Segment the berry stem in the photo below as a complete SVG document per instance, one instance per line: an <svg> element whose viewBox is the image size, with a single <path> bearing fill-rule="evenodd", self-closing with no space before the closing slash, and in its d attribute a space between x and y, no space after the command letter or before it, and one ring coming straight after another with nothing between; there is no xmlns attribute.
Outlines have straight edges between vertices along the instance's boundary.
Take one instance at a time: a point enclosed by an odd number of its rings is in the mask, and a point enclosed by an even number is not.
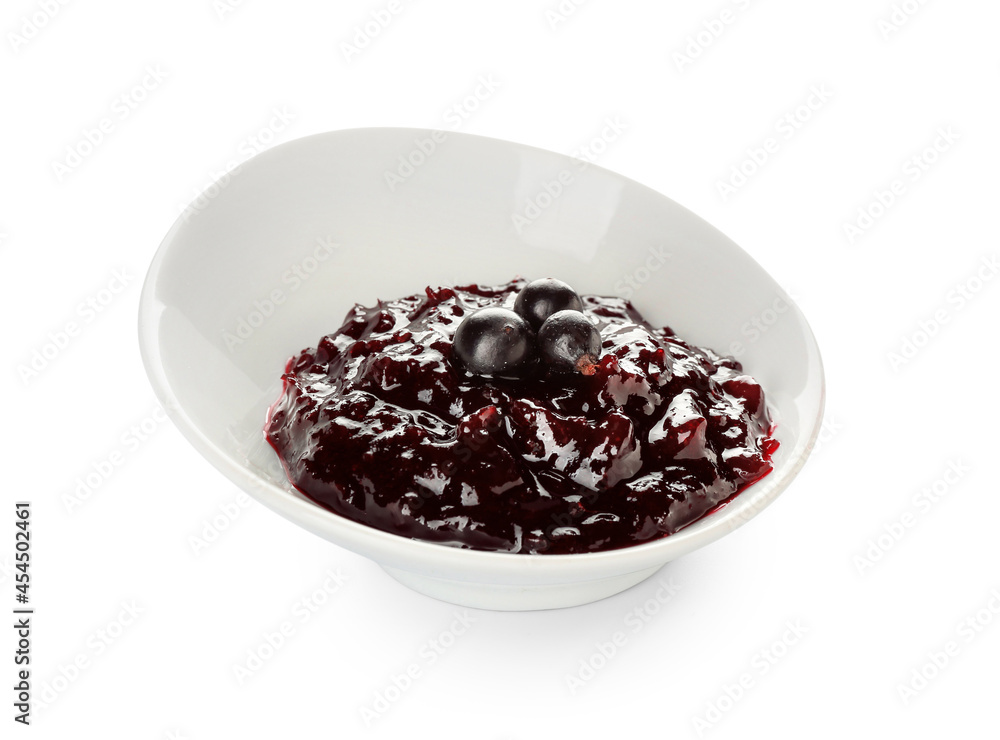
<svg viewBox="0 0 1000 740"><path fill-rule="evenodd" d="M586 376L591 376L595 374L597 369L597 364L594 359L590 354L583 354L576 363L576 367L579 372Z"/></svg>

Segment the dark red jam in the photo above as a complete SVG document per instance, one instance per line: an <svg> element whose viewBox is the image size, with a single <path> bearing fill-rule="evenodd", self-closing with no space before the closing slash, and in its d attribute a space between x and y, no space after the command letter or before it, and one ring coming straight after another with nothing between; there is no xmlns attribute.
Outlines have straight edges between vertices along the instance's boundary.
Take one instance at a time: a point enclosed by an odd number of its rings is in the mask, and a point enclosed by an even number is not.
<svg viewBox="0 0 1000 740"><path fill-rule="evenodd" d="M342 327L288 361L281 396L270 411L265 431L294 485L315 502L344 517L391 533L465 548L522 553L584 553L624 547L668 536L691 523L771 471L770 458L776 447L761 386L735 360L686 343L667 328L653 328L623 298L582 296L585 313L595 319L604 345L594 374L553 373L538 364L517 380L472 376L450 362L451 338L465 314L487 306L511 306L524 280L503 285L444 288L350 311Z"/></svg>

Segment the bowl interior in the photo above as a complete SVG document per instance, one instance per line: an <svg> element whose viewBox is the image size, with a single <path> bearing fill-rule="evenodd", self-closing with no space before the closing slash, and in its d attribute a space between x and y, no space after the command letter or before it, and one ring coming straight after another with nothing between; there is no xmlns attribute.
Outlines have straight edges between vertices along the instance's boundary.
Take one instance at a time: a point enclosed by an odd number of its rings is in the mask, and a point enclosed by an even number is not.
<svg viewBox="0 0 1000 740"><path fill-rule="evenodd" d="M690 549L699 534L732 524L769 501L794 475L818 429L824 385L818 351L807 323L787 295L757 263L720 232L669 199L624 177L555 153L477 136L404 129L359 129L311 136L276 147L252 159L223 187L211 188L177 220L155 256L142 296L139 328L144 359L156 392L183 432L215 465L265 503L329 538L346 535L348 546L371 553L388 535L348 522L308 502L290 486L261 432L267 408L278 396L285 359L338 327L349 306L413 293L428 285L502 282L515 277L559 276L581 292L625 295L654 324L669 325L684 338L726 354L737 352L746 369L762 382L779 425L775 471L755 487L755 503L741 496L720 512L657 544L663 549ZM767 332L747 331L755 318L768 324ZM460 552L419 542L418 547Z"/></svg>

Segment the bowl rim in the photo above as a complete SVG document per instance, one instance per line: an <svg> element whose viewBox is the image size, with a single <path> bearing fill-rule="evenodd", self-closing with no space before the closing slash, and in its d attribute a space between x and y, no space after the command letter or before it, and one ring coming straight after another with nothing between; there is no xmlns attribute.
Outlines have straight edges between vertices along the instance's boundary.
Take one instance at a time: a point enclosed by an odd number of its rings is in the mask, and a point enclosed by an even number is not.
<svg viewBox="0 0 1000 740"><path fill-rule="evenodd" d="M523 575L525 570L554 577L578 576L581 581L616 573L631 572L666 562L715 541L754 518L786 489L808 459L820 434L826 399L825 374L817 341L804 315L792 299L778 286L794 314L799 318L806 342L810 385L817 385L819 396L815 418L799 420L803 429L809 428L808 439L800 438L795 446L796 456L738 494L728 504L671 535L635 545L596 552L569 554L532 554L476 550L402 536L350 520L311 501L299 492L288 491L260 476L216 446L191 418L176 396L161 359L159 316L164 308L154 297L164 261L178 234L187 225L189 204L177 217L160 242L147 271L139 298L138 335L141 359L151 385L165 412L192 446L219 471L262 504L330 542L383 564L411 570L421 566L450 576ZM437 132L471 141L483 140L576 162L572 156L517 142L462 132L408 127L360 127L316 133L278 144L242 163L241 176L254 168L255 164L311 142L359 134L387 133L424 136ZM710 227L757 264L755 259L721 231L673 199L624 175L588 162L588 168L666 199L685 212L687 216Z"/></svg>

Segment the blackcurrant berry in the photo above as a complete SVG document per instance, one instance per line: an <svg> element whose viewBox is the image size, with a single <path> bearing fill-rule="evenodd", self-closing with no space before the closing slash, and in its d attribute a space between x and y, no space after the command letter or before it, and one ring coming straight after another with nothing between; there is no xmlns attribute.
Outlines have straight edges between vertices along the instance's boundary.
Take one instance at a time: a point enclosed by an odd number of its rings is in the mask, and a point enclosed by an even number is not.
<svg viewBox="0 0 1000 740"><path fill-rule="evenodd" d="M460 366L471 373L479 375L514 375L534 358L534 335L529 325L522 317L510 310L497 307L488 307L467 315L457 329L452 343L452 358Z"/></svg>
<svg viewBox="0 0 1000 740"><path fill-rule="evenodd" d="M550 278L544 278L531 282L521 289L514 303L513 310L520 315L537 331L545 320L554 313L563 310L583 311L583 306L579 296L572 287L562 281Z"/></svg>
<svg viewBox="0 0 1000 740"><path fill-rule="evenodd" d="M577 371L590 376L595 372L600 353L602 341L599 332L582 312L571 310L562 310L551 315L542 325L538 332L538 346L541 357L553 369L570 372Z"/></svg>

